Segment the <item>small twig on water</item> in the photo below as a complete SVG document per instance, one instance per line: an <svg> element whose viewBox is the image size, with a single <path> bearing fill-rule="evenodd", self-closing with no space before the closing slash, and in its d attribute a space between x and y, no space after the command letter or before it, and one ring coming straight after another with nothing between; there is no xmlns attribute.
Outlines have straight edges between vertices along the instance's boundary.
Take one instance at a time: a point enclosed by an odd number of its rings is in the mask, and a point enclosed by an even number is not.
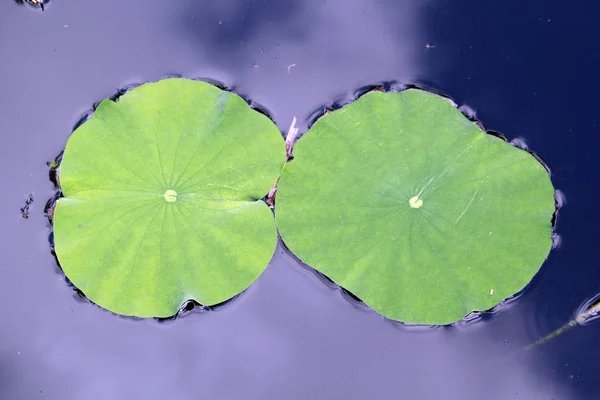
<svg viewBox="0 0 600 400"><path fill-rule="evenodd" d="M31 194L26 198L25 203L25 205L20 209L22 217L22 218L27 219L28 219L29 215L29 210L30 206L33 202L33 194Z"/></svg>
<svg viewBox="0 0 600 400"><path fill-rule="evenodd" d="M292 158L292 153L296 137L297 137L299 129L295 126L297 121L296 117L294 116L291 124L288 130L285 141L286 153L287 158L286 162L289 162ZM271 207L273 207L275 203L276 194L278 186L278 181L277 181L267 195L265 200L267 204Z"/></svg>
<svg viewBox="0 0 600 400"><path fill-rule="evenodd" d="M266 203L269 207L273 207L275 202L275 198L277 190L278 182L276 182L272 189L269 192L266 198Z"/></svg>
<svg viewBox="0 0 600 400"><path fill-rule="evenodd" d="M286 145L286 149L288 161L292 158L292 153L294 145L294 143L298 133L298 128L295 127L296 123L297 120L295 116L294 116L286 137L285 143Z"/></svg>

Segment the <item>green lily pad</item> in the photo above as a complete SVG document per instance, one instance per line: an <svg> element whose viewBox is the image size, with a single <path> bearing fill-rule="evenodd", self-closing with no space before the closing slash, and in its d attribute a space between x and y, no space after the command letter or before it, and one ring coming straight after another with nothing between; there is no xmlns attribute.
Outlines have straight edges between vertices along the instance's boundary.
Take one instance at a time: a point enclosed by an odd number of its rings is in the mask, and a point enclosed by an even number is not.
<svg viewBox="0 0 600 400"><path fill-rule="evenodd" d="M224 301L244 290L260 275L269 262L276 246L277 235L272 213L262 200L278 177L286 157L284 143L277 127L265 116L253 110L238 96L203 82L181 79L167 79L154 83L142 85L119 98L118 102L107 100L101 103L92 117L75 131L68 141L60 167L60 181L64 197L58 201L54 215L55 250L61 266L67 276L90 300L115 313L143 317L167 317L175 314L184 301L193 299L204 305L213 305Z"/></svg>
<svg viewBox="0 0 600 400"><path fill-rule="evenodd" d="M472 311L488 309L522 289L538 270L550 251L552 240L551 218L555 209L554 190L547 171L532 155L484 132L443 98L423 91L412 89L397 93L371 92L344 108L322 117L299 141L294 150L294 159L285 167L279 182L276 210L276 219L282 239L299 258L360 298L378 312L392 319L421 324L447 324L459 320Z"/></svg>

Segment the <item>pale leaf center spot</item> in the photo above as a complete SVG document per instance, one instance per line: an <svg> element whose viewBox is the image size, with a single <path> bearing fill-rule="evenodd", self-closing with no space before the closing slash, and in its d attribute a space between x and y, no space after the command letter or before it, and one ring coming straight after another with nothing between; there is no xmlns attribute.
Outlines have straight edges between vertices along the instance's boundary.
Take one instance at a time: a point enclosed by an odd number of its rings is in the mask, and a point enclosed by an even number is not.
<svg viewBox="0 0 600 400"><path fill-rule="evenodd" d="M175 202L177 199L177 192L173 190L167 190L163 195L164 199L168 202Z"/></svg>
<svg viewBox="0 0 600 400"><path fill-rule="evenodd" d="M409 199L409 205L413 208L420 208L423 204L423 200L418 198L420 197L418 195Z"/></svg>

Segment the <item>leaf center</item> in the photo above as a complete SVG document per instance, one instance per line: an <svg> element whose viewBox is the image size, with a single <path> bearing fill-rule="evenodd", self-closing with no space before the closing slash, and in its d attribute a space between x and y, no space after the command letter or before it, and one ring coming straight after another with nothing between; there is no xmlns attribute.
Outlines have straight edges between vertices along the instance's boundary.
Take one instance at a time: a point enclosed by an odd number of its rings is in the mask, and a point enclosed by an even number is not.
<svg viewBox="0 0 600 400"><path fill-rule="evenodd" d="M423 204L423 200L418 198L429 185L433 180L433 177L421 190L417 195L409 199L409 205L413 208L420 208Z"/></svg>
<svg viewBox="0 0 600 400"><path fill-rule="evenodd" d="M419 199L419 195L416 195L409 199L409 205L413 208L420 208L423 204L423 200L421 199Z"/></svg>
<svg viewBox="0 0 600 400"><path fill-rule="evenodd" d="M177 192L169 189L163 195L164 199L168 202L175 202L177 199Z"/></svg>

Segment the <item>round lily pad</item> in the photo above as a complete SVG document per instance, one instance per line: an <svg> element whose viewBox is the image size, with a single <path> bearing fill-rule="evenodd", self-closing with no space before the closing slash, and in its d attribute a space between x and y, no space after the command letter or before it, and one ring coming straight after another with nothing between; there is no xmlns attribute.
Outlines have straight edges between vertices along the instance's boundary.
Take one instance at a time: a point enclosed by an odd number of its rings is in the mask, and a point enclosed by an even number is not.
<svg viewBox="0 0 600 400"><path fill-rule="evenodd" d="M276 246L277 234L271 210L262 200L279 176L286 157L285 147L279 130L267 117L253 110L238 96L203 82L183 79L167 79L141 86L120 97L117 102L106 100L101 103L92 117L74 132L67 143L60 167L60 181L64 198L59 199L54 214L55 250L61 266L67 276L90 300L115 313L143 317L165 317L174 315L185 300L193 299L204 305L218 304L246 289L262 272L269 262Z"/></svg>
<svg viewBox="0 0 600 400"><path fill-rule="evenodd" d="M285 167L279 182L276 209L276 219L282 239L299 258L357 296L378 312L392 319L421 324L447 324L459 320L472 311L486 310L522 289L539 269L551 249L551 219L555 209L554 190L547 171L531 154L484 132L442 97L416 89L393 93L371 92L348 106L322 117L299 141L294 150L294 159Z"/></svg>

